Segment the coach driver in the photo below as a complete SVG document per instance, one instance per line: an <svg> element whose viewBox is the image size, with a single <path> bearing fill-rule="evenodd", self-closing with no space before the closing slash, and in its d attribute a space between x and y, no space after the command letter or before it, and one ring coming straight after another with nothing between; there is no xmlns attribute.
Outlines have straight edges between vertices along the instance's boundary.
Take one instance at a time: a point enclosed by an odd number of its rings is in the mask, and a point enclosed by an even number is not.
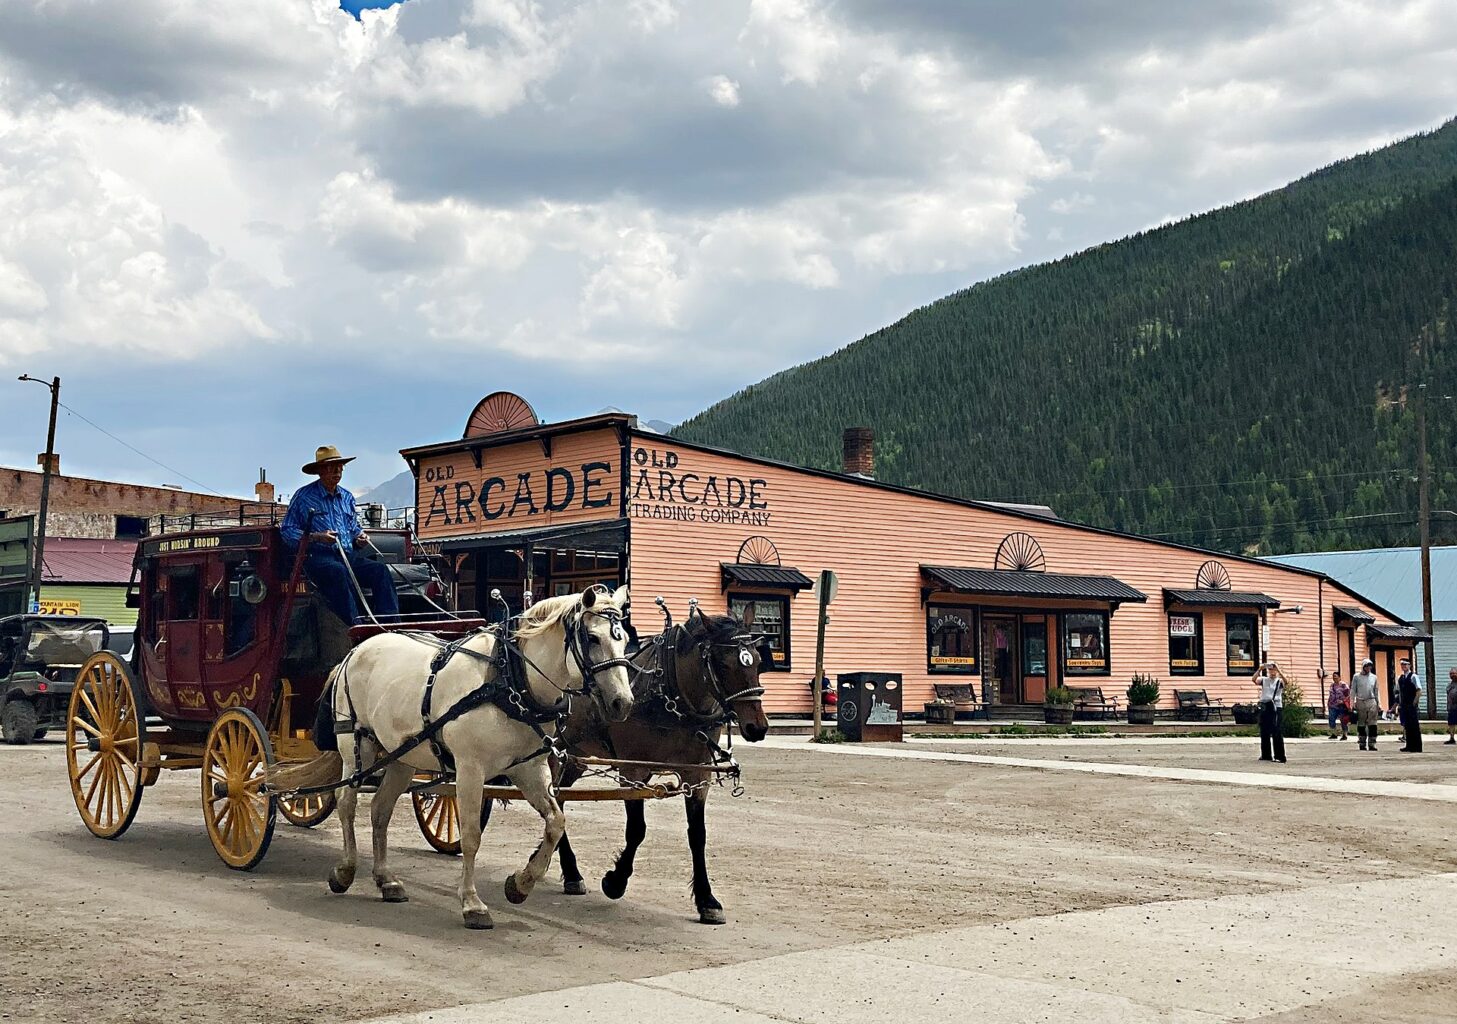
<svg viewBox="0 0 1457 1024"><path fill-rule="evenodd" d="M343 457L334 445L317 448L314 461L302 467L303 473L317 475L320 479L299 489L292 497L281 529L284 540L294 558L306 529L309 533L304 571L327 606L347 624L353 624L367 609L361 609L349 572L350 568L359 584L371 593L374 615L397 615L398 602L387 566L364 557L354 550L368 543L358 520L354 496L340 485L344 466L354 457Z"/></svg>

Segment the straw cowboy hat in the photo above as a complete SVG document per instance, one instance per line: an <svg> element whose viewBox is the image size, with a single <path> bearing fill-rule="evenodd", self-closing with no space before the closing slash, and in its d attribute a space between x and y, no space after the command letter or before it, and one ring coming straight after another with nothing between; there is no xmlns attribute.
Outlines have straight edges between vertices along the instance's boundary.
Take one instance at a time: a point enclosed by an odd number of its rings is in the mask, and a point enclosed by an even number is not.
<svg viewBox="0 0 1457 1024"><path fill-rule="evenodd" d="M318 474L323 466L330 463L346 464L353 461L355 457L344 457L335 446L325 445L317 448L314 461L303 466L301 472L308 474Z"/></svg>

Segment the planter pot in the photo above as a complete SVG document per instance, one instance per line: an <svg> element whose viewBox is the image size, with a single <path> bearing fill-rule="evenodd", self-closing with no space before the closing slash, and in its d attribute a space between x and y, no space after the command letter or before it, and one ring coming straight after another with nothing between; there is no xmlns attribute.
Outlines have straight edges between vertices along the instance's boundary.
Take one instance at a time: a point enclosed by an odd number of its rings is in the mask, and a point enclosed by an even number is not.
<svg viewBox="0 0 1457 1024"><path fill-rule="evenodd" d="M1044 705L1045 723L1050 724L1071 724L1073 720L1073 713L1074 709L1072 705Z"/></svg>
<svg viewBox="0 0 1457 1024"><path fill-rule="evenodd" d="M1259 725L1259 710L1257 704L1234 704L1231 709L1235 723L1241 725Z"/></svg>
<svg viewBox="0 0 1457 1024"><path fill-rule="evenodd" d="M1154 721L1155 705L1130 705L1127 710L1127 719L1129 724L1144 725L1152 725Z"/></svg>

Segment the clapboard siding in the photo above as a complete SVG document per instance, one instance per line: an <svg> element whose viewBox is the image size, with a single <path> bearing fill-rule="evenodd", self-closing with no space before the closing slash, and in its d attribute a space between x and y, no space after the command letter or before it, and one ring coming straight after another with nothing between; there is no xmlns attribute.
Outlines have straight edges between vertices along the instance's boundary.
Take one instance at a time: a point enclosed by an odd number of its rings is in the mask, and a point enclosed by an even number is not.
<svg viewBox="0 0 1457 1024"><path fill-rule="evenodd" d="M933 677L927 672L920 564L991 568L1001 540L1011 532L1030 532L1042 546L1048 572L1114 576L1148 595L1147 604L1124 604L1113 613L1110 628L1110 675L1086 679L1120 695L1133 672L1151 673L1162 681L1162 705L1172 706L1172 688L1203 688L1229 703L1254 699L1251 678L1226 674L1222 609L1204 608L1205 676L1170 676L1163 588L1191 589L1206 553L943 500L675 445L669 437L636 435L626 504L631 520L631 579L640 606L656 594L668 597L678 615L693 596L709 611L727 609L719 563L733 562L744 539L763 534L776 544L782 561L813 577L822 568L834 569L841 583L826 632L826 673L866 670L901 672L906 679L905 708L914 711L930 694ZM1303 612L1270 615L1271 654L1306 691L1309 703L1319 703L1316 671L1336 658L1332 603L1360 605L1385 624L1393 618L1325 580L1280 566L1222 557L1236 591L1262 591ZM792 671L766 674L766 709L778 713L809 711L815 640L814 597L806 592L791 601ZM759 496L763 509L714 507L713 516L742 514L747 522L668 519L664 515L703 511L693 500L708 479L738 479ZM1037 608L1100 608L1096 603L1038 602ZM1055 663L1060 638L1049 630L1049 658ZM1366 655L1365 631L1357 631L1357 658ZM681 490L670 482L696 478ZM645 489L641 471L644 461L650 472ZM662 500L666 483L673 500Z"/></svg>

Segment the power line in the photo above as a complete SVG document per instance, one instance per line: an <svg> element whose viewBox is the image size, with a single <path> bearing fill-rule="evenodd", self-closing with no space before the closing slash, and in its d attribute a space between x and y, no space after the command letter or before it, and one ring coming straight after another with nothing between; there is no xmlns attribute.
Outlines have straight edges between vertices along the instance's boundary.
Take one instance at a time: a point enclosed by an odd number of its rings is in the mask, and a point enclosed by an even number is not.
<svg viewBox="0 0 1457 1024"><path fill-rule="evenodd" d="M104 428L64 403L57 403L63 408L92 427L133 452L182 479L186 480L207 491L222 496L220 492L168 465L142 451Z"/></svg>
<svg viewBox="0 0 1457 1024"><path fill-rule="evenodd" d="M1397 468L1393 469L1332 473L1307 473L1286 477L1264 477L1241 480L1178 484L1170 484L1168 489L1176 491L1216 487L1230 487L1251 484L1285 483L1307 479L1335 479L1357 477L1373 478L1396 475L1417 473L1415 468ZM990 499L984 500L1022 503L1067 497L1079 497L1087 495L1108 495L1128 493L1145 493L1151 488L1162 490L1161 486L1152 483L1139 486L1088 491L1046 492L1042 494ZM1433 471L1453 467L1431 467Z"/></svg>

